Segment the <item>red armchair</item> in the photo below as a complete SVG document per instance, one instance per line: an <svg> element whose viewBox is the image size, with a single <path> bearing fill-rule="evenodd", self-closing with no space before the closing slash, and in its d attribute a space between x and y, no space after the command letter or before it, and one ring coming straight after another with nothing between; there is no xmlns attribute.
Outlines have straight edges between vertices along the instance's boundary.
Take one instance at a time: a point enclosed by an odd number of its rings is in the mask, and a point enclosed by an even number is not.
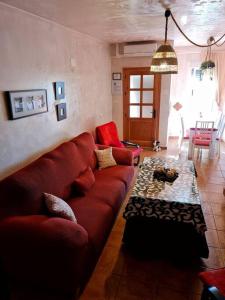
<svg viewBox="0 0 225 300"><path fill-rule="evenodd" d="M97 141L98 143L103 145L121 148L125 148L126 147L130 150L132 151L133 160L134 160L136 165L138 165L140 160L140 155L143 150L139 145L128 141L120 141L118 135L117 128L115 122L112 121L105 124L96 127L96 133Z"/></svg>

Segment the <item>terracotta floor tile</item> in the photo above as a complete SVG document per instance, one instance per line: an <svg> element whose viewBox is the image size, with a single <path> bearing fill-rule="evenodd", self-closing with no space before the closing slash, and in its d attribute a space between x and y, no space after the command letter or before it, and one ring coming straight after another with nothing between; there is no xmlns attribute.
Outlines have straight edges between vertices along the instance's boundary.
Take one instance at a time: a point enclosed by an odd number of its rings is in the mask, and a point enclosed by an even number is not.
<svg viewBox="0 0 225 300"><path fill-rule="evenodd" d="M225 181L224 177L209 177L208 179L208 183L217 184L224 184L225 186Z"/></svg>
<svg viewBox="0 0 225 300"><path fill-rule="evenodd" d="M201 300L201 294L194 294L190 296L189 300Z"/></svg>
<svg viewBox="0 0 225 300"><path fill-rule="evenodd" d="M225 249L220 249L221 251L221 255L223 259L223 266L221 267L225 267Z"/></svg>
<svg viewBox="0 0 225 300"><path fill-rule="evenodd" d="M135 277L133 277L129 275L130 276L121 277L120 280L119 288L116 296L116 300L151 300L155 299L155 289L154 285L151 284L151 282L144 282L139 280Z"/></svg>
<svg viewBox="0 0 225 300"><path fill-rule="evenodd" d="M148 260L135 258L131 255L128 254L130 253L125 253L124 256L124 262L122 275L125 276L132 276L137 278L138 279L142 278L142 280L149 282L156 282L158 279L159 273L161 273L162 267L162 262L159 260Z"/></svg>
<svg viewBox="0 0 225 300"><path fill-rule="evenodd" d="M201 280L199 279L198 275L197 275L194 280L190 283L191 285L191 293L196 294L201 294L203 289L203 284ZM203 271L205 270L200 270Z"/></svg>
<svg viewBox="0 0 225 300"><path fill-rule="evenodd" d="M222 231L218 230L217 232L219 241L220 247L221 248L225 249L225 231Z"/></svg>
<svg viewBox="0 0 225 300"><path fill-rule="evenodd" d="M124 261L124 258L120 249L120 247L116 247L106 246L104 249L102 254L100 258L96 267L96 269L100 271L101 272L107 273L107 275L115 274L118 275L122 274Z"/></svg>
<svg viewBox="0 0 225 300"><path fill-rule="evenodd" d="M168 288L160 287L159 287L157 292L156 299L157 300L189 300L189 293L185 292L178 292Z"/></svg>
<svg viewBox="0 0 225 300"><path fill-rule="evenodd" d="M181 291L192 292L190 283L193 282L196 277L199 271L190 269L189 266L183 267L181 266L179 267L169 262L165 262L161 269L165 270L159 274L159 281L160 285L166 287L171 288L174 290L181 292Z"/></svg>
<svg viewBox="0 0 225 300"><path fill-rule="evenodd" d="M113 230L110 235L110 237L107 242L106 245L106 246L117 247L122 244L123 232L124 231L117 230Z"/></svg>
<svg viewBox="0 0 225 300"><path fill-rule="evenodd" d="M215 230L208 229L205 234L206 234L206 237L208 246L216 247L220 247L219 241L217 233L217 231Z"/></svg>
<svg viewBox="0 0 225 300"><path fill-rule="evenodd" d="M204 215L205 221L208 229L216 229L215 220L214 222L214 217L213 215L205 214Z"/></svg>
<svg viewBox="0 0 225 300"><path fill-rule="evenodd" d="M211 203L211 208L214 215L224 216L225 218L225 202L224 204L222 203Z"/></svg>
<svg viewBox="0 0 225 300"><path fill-rule="evenodd" d="M211 192L201 191L200 189L200 199L203 201L209 202L210 204L213 203L224 203L225 205L225 198L222 193Z"/></svg>
<svg viewBox="0 0 225 300"><path fill-rule="evenodd" d="M206 214L212 214L213 213L212 210L210 203L206 201L201 201L201 205L203 213Z"/></svg>
<svg viewBox="0 0 225 300"><path fill-rule="evenodd" d="M104 273L99 272L95 272L95 273L91 281L90 280L87 286L86 285L85 291L78 300L88 300L92 299L101 300L114 300L116 299L116 295L119 285L120 281L120 277L115 275L109 276L111 277L105 277Z"/></svg>
<svg viewBox="0 0 225 300"><path fill-rule="evenodd" d="M209 192L213 192L222 194L223 193L223 189L224 185L220 184L216 184L208 183L203 186L201 186L201 190L204 191Z"/></svg>
<svg viewBox="0 0 225 300"><path fill-rule="evenodd" d="M214 217L217 230L225 230L225 218L223 216L219 216L215 215L215 217Z"/></svg>
<svg viewBox="0 0 225 300"><path fill-rule="evenodd" d="M225 171L225 160L222 164L222 162L220 162L220 169L221 171Z"/></svg>
<svg viewBox="0 0 225 300"><path fill-rule="evenodd" d="M223 253L221 249L212 247L209 247L209 258L207 259L202 259L206 267L211 268L219 268L224 266L224 262Z"/></svg>

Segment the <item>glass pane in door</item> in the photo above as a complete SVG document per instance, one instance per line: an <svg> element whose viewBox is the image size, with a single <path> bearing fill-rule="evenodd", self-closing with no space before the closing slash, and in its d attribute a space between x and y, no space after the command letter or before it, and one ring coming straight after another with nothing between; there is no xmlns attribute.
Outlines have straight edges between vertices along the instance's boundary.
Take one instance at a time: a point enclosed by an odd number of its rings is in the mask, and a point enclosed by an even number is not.
<svg viewBox="0 0 225 300"><path fill-rule="evenodd" d="M140 91L130 91L130 103L140 103Z"/></svg>
<svg viewBox="0 0 225 300"><path fill-rule="evenodd" d="M154 86L154 76L152 75L143 75L143 88L153 88Z"/></svg>
<svg viewBox="0 0 225 300"><path fill-rule="evenodd" d="M140 118L140 106L130 106L130 118Z"/></svg>
<svg viewBox="0 0 225 300"><path fill-rule="evenodd" d="M143 95L142 97L143 99L143 103L146 103L153 104L153 91L143 91Z"/></svg>
<svg viewBox="0 0 225 300"><path fill-rule="evenodd" d="M130 78L130 88L133 89L135 88L140 89L141 77L141 75L131 75Z"/></svg>
<svg viewBox="0 0 225 300"><path fill-rule="evenodd" d="M153 116L153 107L151 106L142 106L142 117L145 118L152 118Z"/></svg>

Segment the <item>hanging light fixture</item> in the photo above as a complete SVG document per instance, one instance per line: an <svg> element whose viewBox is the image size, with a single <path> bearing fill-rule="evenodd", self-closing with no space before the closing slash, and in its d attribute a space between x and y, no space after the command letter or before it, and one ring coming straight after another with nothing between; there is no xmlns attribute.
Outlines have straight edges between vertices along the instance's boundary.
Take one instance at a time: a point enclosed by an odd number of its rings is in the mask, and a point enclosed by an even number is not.
<svg viewBox="0 0 225 300"><path fill-rule="evenodd" d="M167 41L168 20L168 18L171 14L170 10L168 8L165 12L166 21L165 32L165 37L164 44L159 46L159 47L153 56L151 65L150 70L152 73L169 74L176 74L178 71L178 63L177 59L176 54L173 48Z"/></svg>
<svg viewBox="0 0 225 300"><path fill-rule="evenodd" d="M211 57L211 45L214 40L213 36L208 39L208 43L209 47L208 46L207 51L205 59L201 64L201 66L200 68L202 72L203 76L207 76L210 80L213 80L214 74L215 64Z"/></svg>
<svg viewBox="0 0 225 300"><path fill-rule="evenodd" d="M209 38L211 39L211 43L206 45L202 45L192 41L182 30L176 21L170 9L166 9L165 14L166 20L165 33L165 37L164 44L160 46L154 54L152 58L152 62L151 65L150 70L152 73L165 74L177 74L178 72L178 63L177 59L176 54L172 46L168 43L167 39L168 23L168 19L171 15L171 17L176 26L180 32L189 42L198 47L206 48L210 48L210 52L211 50L211 46L215 45L219 47L220 46L225 43L225 41L221 44L219 46L218 42L222 40L225 36L225 34L222 35L219 39L215 40L214 38ZM210 60L210 66L212 67L214 63Z"/></svg>

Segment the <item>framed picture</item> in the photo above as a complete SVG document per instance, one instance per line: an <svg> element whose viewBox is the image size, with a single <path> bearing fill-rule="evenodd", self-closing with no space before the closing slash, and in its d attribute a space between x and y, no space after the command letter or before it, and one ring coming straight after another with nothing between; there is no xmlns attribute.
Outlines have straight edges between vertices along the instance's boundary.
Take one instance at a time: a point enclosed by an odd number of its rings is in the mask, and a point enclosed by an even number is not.
<svg viewBox="0 0 225 300"><path fill-rule="evenodd" d="M9 91L8 94L9 107L10 119L12 120L26 117L46 112L48 111L47 95L47 91L44 89L39 89L35 90L29 90L13 91Z"/></svg>
<svg viewBox="0 0 225 300"><path fill-rule="evenodd" d="M55 82L55 99L57 100L64 99L65 97L65 87L64 82Z"/></svg>
<svg viewBox="0 0 225 300"><path fill-rule="evenodd" d="M115 80L121 80L121 73L112 73L112 79Z"/></svg>
<svg viewBox="0 0 225 300"><path fill-rule="evenodd" d="M66 103L61 103L57 105L56 104L57 116L57 120L60 121L67 118Z"/></svg>

